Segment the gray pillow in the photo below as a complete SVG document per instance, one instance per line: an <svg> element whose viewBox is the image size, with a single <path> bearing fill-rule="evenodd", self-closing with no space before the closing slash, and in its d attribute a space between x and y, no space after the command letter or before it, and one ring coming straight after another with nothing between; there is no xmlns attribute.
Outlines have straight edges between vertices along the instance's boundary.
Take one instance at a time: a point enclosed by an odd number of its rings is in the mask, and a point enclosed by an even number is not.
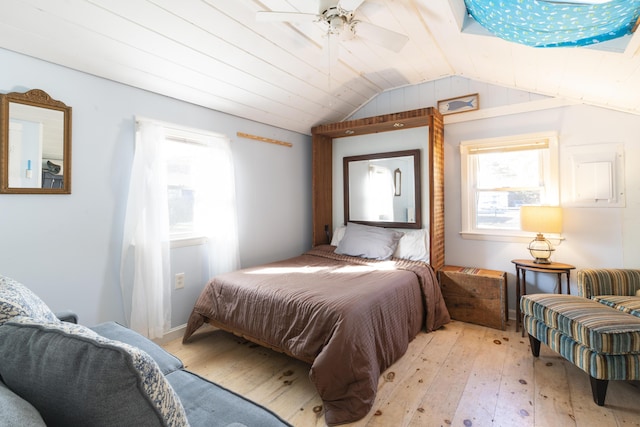
<svg viewBox="0 0 640 427"><path fill-rule="evenodd" d="M369 226L353 223L348 223L343 237L336 248L335 253L379 260L386 260L392 257L403 234L397 231L378 227Z"/></svg>
<svg viewBox="0 0 640 427"><path fill-rule="evenodd" d="M25 316L44 321L57 322L57 317L41 299L26 287L18 282L8 277L0 276L0 325L8 321L17 316Z"/></svg>
<svg viewBox="0 0 640 427"><path fill-rule="evenodd" d="M150 426L188 426L183 406L157 365L149 355L141 350L123 343L102 337L84 326L63 322L51 323L41 322L25 317L17 317L0 327L0 375L8 387L28 401L38 410L47 425L84 425L97 427L121 425Z"/></svg>
<svg viewBox="0 0 640 427"><path fill-rule="evenodd" d="M31 404L14 393L0 380L0 411L1 417L0 424L4 427L47 427L37 410Z"/></svg>
<svg viewBox="0 0 640 427"><path fill-rule="evenodd" d="M157 344L140 334L113 321L109 321L92 327L90 329L103 337L131 345L143 351L153 358L165 376L170 373L183 368L182 361L173 355L169 353Z"/></svg>

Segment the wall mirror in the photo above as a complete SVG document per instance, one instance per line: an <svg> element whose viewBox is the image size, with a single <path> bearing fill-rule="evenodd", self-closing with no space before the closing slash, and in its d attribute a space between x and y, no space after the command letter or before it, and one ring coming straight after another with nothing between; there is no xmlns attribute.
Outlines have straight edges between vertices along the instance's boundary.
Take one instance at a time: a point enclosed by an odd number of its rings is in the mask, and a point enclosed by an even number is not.
<svg viewBox="0 0 640 427"><path fill-rule="evenodd" d="M24 93L16 92L0 95L0 116L2 120L0 139L0 173L0 193L29 194L71 194L71 108L59 101L53 99L44 91L35 89Z"/></svg>
<svg viewBox="0 0 640 427"><path fill-rule="evenodd" d="M400 228L421 228L420 149L344 157L343 164L345 222L353 222L369 225Z"/></svg>

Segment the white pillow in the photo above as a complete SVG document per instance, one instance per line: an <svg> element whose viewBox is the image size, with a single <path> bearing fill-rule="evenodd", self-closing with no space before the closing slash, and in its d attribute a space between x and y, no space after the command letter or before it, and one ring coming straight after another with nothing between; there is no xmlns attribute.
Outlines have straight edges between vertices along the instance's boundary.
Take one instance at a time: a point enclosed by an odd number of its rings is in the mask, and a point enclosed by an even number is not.
<svg viewBox="0 0 640 427"><path fill-rule="evenodd" d="M422 261L426 263L430 263L430 257L428 233L428 229L421 229L417 230L406 231L399 242L396 250L393 256L399 258L416 261Z"/></svg>
<svg viewBox="0 0 640 427"><path fill-rule="evenodd" d="M336 248L334 253L379 260L387 260L393 255L402 236L402 233L394 230L357 224L353 223L348 223L343 237Z"/></svg>
<svg viewBox="0 0 640 427"><path fill-rule="evenodd" d="M332 238L330 245L337 246L344 236L346 230L346 226L345 225L341 225L335 229Z"/></svg>

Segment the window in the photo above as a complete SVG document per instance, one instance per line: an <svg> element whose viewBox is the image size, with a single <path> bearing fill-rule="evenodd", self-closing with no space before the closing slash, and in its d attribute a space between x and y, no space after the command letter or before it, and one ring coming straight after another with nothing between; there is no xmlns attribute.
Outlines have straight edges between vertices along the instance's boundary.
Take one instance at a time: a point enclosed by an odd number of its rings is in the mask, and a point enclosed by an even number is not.
<svg viewBox="0 0 640 427"><path fill-rule="evenodd" d="M196 243L206 236L210 235L209 231L215 219L217 209L213 205L218 205L234 199L224 193L236 191L227 184L232 184L226 174L232 166L227 163L231 160L217 151L216 145L227 139L222 136L211 133L202 133L192 130L165 127L164 151L167 170L167 193L168 197L170 236L172 241L181 241L187 244Z"/></svg>
<svg viewBox="0 0 640 427"><path fill-rule="evenodd" d="M481 238L515 236L525 235L520 230L520 206L528 204L558 204L557 139L555 134L545 133L469 141L462 142L460 147L462 179L461 191L462 203L462 233L465 238Z"/></svg>
<svg viewBox="0 0 640 427"><path fill-rule="evenodd" d="M165 141L165 150L167 169L167 180L170 234L173 239L177 238L192 237L198 233L194 222L195 210L195 200L198 182L197 175L198 159L206 149L205 145L195 142L184 142L168 137Z"/></svg>
<svg viewBox="0 0 640 427"><path fill-rule="evenodd" d="M193 130L136 117L135 149L131 172L124 225L120 272L123 299L131 328L151 338L162 337L171 325L171 247L193 245L199 245L206 249L210 277L240 268L233 165L230 141L223 136L204 131Z"/></svg>

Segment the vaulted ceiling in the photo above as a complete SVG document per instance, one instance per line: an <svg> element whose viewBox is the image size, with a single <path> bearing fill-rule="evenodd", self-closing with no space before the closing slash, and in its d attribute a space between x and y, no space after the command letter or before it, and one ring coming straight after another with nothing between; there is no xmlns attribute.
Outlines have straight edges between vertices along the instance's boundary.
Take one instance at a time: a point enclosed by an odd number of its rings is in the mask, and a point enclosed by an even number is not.
<svg viewBox="0 0 640 427"><path fill-rule="evenodd" d="M257 11L303 12L317 14L322 7L338 1L320 0L0 0L0 47L105 78L256 121L307 134L314 125L343 120L381 92L451 76L460 76L479 81L634 113L640 115L640 40L637 35L628 36L621 48L571 48L537 49L466 31L464 0L366 0L356 11L355 18L408 36L409 40L399 53L389 50L358 35L350 39L343 31L337 50L337 60L332 61L327 53L327 26L321 22L263 22L256 19Z"/></svg>

